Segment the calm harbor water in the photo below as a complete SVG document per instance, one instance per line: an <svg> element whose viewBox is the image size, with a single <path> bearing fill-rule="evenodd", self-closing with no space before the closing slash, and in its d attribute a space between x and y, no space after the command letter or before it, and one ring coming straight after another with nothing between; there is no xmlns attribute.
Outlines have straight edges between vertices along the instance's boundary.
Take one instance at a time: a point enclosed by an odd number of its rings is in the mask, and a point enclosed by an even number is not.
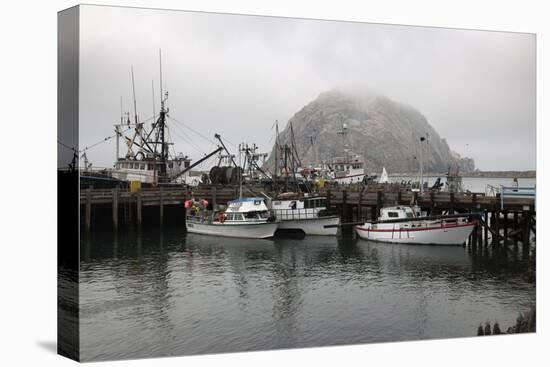
<svg viewBox="0 0 550 367"><path fill-rule="evenodd" d="M163 229L82 235L80 274L81 336L82 360L92 360L146 357L364 343L474 336L480 323L498 321L504 330L513 324L519 313L535 302L535 285L528 277L530 264L520 251L472 253L468 248L379 244L353 239L310 237L302 239L249 240L220 238L188 234L181 228Z"/></svg>

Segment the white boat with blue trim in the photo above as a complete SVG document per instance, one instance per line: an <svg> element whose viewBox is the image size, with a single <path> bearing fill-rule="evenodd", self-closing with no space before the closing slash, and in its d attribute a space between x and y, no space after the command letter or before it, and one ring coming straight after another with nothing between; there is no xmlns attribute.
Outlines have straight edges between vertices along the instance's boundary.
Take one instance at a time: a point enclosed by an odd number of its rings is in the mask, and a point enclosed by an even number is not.
<svg viewBox="0 0 550 367"><path fill-rule="evenodd" d="M188 232L193 233L227 237L265 239L273 237L277 228L279 223L267 208L264 198L256 197L250 198L241 198L228 202L226 210L214 211L208 211L200 205L187 205L186 227Z"/></svg>

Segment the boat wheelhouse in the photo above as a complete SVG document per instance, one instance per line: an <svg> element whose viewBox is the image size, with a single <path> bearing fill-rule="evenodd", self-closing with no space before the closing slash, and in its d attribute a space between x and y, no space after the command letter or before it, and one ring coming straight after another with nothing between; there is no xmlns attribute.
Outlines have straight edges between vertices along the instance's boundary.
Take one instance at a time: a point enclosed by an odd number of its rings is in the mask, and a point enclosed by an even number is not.
<svg viewBox="0 0 550 367"><path fill-rule="evenodd" d="M291 197L296 195L292 193L286 193L280 195L271 202L271 210L280 221L279 230L298 230L304 232L305 235L337 235L337 226L340 222L340 217L327 214L326 197L321 196L303 197ZM325 228L326 225L331 225L331 228Z"/></svg>
<svg viewBox="0 0 550 367"><path fill-rule="evenodd" d="M355 156L354 158L337 158L333 160L331 165L333 169L333 179L340 184L348 184L353 183L362 182L365 176L364 163L361 161L359 156Z"/></svg>
<svg viewBox="0 0 550 367"><path fill-rule="evenodd" d="M432 220L427 217L421 217L419 209L416 207L398 206L381 208L380 216L376 222L366 223L355 227L356 233L360 238L368 240L393 243L418 244L447 245L463 245L477 223L475 220L471 221L468 216L442 216L438 219Z"/></svg>
<svg viewBox="0 0 550 367"><path fill-rule="evenodd" d="M114 169L112 172L112 176L120 180L131 181L141 181L142 183L153 184L158 183L161 176L160 172L166 172L166 175L170 177L178 176L178 182L184 183L189 175L189 171L179 177L178 174L182 171L189 168L191 164L191 159L181 154L172 159L162 162L157 159L149 158L142 159L126 158L119 158L115 163Z"/></svg>

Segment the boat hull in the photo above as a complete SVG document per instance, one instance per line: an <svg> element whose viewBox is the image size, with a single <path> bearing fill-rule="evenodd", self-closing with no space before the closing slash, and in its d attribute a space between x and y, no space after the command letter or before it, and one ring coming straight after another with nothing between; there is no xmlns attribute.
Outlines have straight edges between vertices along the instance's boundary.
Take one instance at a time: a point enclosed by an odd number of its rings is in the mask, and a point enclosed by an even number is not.
<svg viewBox="0 0 550 367"><path fill-rule="evenodd" d="M278 227L278 222L248 223L223 223L213 222L215 223L200 222L187 220L186 225L187 231L190 233L202 234L215 236L239 238L247 238L264 239L273 237Z"/></svg>
<svg viewBox="0 0 550 367"><path fill-rule="evenodd" d="M416 244L443 245L463 245L475 226L477 222L468 222L468 223L448 225L438 225L421 228L381 229L373 229L369 223L355 227L356 232L360 238L373 241L393 243Z"/></svg>
<svg viewBox="0 0 550 367"><path fill-rule="evenodd" d="M303 231L307 235L312 235L335 236L337 233L338 227L330 228L324 228L325 225L338 225L340 222L340 218L336 216L329 216L327 217L320 217L314 218L300 219L282 220L279 224L279 230L299 230Z"/></svg>

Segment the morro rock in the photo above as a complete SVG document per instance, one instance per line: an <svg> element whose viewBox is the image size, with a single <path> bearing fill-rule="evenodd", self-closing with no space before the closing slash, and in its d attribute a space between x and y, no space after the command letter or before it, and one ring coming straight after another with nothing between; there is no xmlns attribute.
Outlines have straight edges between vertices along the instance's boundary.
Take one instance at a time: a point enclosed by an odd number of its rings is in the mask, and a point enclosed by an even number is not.
<svg viewBox="0 0 550 367"><path fill-rule="evenodd" d="M475 167L472 158L462 158L450 149L445 139L440 136L421 113L413 107L393 101L386 97L375 93L349 93L338 90L331 90L320 95L294 115L280 134L281 144L290 143L290 123L292 123L297 151L303 166L331 161L335 157L342 157L344 146L362 157L367 173L380 172L384 166L391 173L418 172L421 149L423 156L425 172L446 172L451 166L454 170L458 165L461 171L473 171ZM342 124L346 125L347 132L345 143L338 132L342 129ZM274 149L265 165L271 169L274 164ZM421 136L426 139L421 143Z"/></svg>

